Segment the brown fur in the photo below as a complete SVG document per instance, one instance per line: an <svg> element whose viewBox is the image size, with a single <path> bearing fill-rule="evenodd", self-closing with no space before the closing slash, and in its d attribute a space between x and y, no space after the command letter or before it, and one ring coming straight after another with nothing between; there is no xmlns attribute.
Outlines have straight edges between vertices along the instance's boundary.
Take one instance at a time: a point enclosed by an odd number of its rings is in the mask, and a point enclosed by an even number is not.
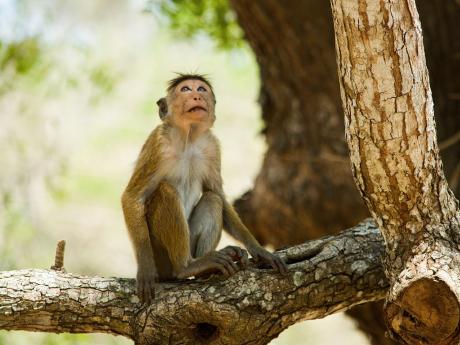
<svg viewBox="0 0 460 345"><path fill-rule="evenodd" d="M166 108L162 100L163 122L149 136L140 153L132 176L122 196L122 203L125 219L138 264L137 284L138 294L141 300L147 302L151 301L154 281L189 277L200 275L215 271L220 272L227 276L236 272L240 267L233 261L239 261L243 266L247 261L247 254L238 247L227 248L218 252L215 251L223 227L244 244L255 259L265 261L281 272L287 271L284 263L277 257L263 249L244 225L233 208L227 201L223 192L220 165L220 150L218 141L210 130L215 119L214 110L215 100L213 91L207 79L189 77L170 82L166 99Z"/></svg>

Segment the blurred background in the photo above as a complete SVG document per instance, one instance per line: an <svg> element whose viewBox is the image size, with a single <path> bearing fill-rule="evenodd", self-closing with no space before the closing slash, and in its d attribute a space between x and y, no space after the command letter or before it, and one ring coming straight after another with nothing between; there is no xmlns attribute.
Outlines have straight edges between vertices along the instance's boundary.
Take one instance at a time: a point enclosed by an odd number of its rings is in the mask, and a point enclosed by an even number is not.
<svg viewBox="0 0 460 345"><path fill-rule="evenodd" d="M53 263L56 242L61 239L67 240L65 263L68 272L85 275L135 277L135 262L124 224L120 204L120 195L126 184L141 146L149 133L159 122L155 101L164 95L166 81L174 77L174 72L195 72L209 74L217 96L217 119L214 129L222 144L224 188L232 200L250 189L261 167L266 147L265 140L260 134L264 127L259 104L260 72L253 52L242 39L242 34L233 17L223 16L227 31L195 32L194 18L181 17L173 1L120 0L67 1L62 0L0 0L0 269L47 268ZM305 322L291 327L270 343L275 345L294 344L369 344L364 335L356 330L352 321L343 315L335 315L322 320ZM72 335L0 331L0 344L131 344L127 339L106 335ZM228 237L223 237L224 244L232 240Z"/></svg>
<svg viewBox="0 0 460 345"><path fill-rule="evenodd" d="M175 76L174 72L195 71L209 74L218 95L216 133L221 139L225 150L224 161L227 192L234 197L249 187L259 167L264 147L263 139L257 135L261 124L256 98L258 86L257 71L252 57L246 49L231 53L217 51L209 39L181 41L173 37L162 21L166 20L144 11L142 1L101 0L81 3L62 1L34 1L2 1L0 24L1 50L1 149L2 175L1 181L2 221L1 265L3 269L24 267L34 262L39 267L48 264L49 259L42 254L53 255L56 240L62 237L68 241L67 266L76 265L87 274L132 275L131 248L125 245L127 239L120 207L120 195L126 185L141 147L151 130L160 123L155 101L164 95L167 80ZM91 253L100 253L107 248L107 255L96 260ZM27 257L18 257L18 250L28 253ZM72 259L72 252L80 254Z"/></svg>

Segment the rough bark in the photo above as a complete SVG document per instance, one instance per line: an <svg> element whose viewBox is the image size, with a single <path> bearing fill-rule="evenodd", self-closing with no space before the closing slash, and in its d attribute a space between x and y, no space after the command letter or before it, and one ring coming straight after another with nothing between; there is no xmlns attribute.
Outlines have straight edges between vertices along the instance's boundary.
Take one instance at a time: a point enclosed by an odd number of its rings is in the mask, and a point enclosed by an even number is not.
<svg viewBox="0 0 460 345"><path fill-rule="evenodd" d="M283 250L279 253L289 262L289 275L282 276L270 270L253 267L240 272L226 280L188 281L166 284L159 284L153 304L143 308L134 294L134 279L83 277L50 270L25 270L0 272L0 329L54 332L102 332L122 335L135 340L137 344L266 344L284 329L301 320L320 318L358 304L383 298L387 290L388 284L383 271L381 259L384 249L383 239L373 221L367 220L359 225L334 237L327 237Z"/></svg>
<svg viewBox="0 0 460 345"><path fill-rule="evenodd" d="M262 85L260 101L266 126L264 134L267 139L268 148L263 165L253 189L236 202L236 206L243 219L261 242L272 244L277 248L298 243L327 234L331 234L358 221L365 216L366 211L353 184L343 133L343 123L334 55L332 18L328 2L321 0L300 1L231 0L247 39L254 51L259 65ZM460 34L460 3L454 0L418 0L428 48L428 63L433 76L432 83L438 118L438 132L440 140L448 146L441 151L445 168L452 190L460 196L460 96L460 40L456 39ZM379 304L374 307L362 306L350 314L359 322L360 328L370 335L372 344L388 345L394 342L384 336L385 327L378 316L383 307Z"/></svg>
<svg viewBox="0 0 460 345"><path fill-rule="evenodd" d="M344 135L344 127L340 99L334 48L334 36L330 4L323 0L296 1L250 0L230 0L246 38L253 49L260 69L261 85L260 102L266 127L264 131L268 146L263 165L253 188L234 204L246 224L262 243L273 245L278 248L299 243L328 234L332 234L357 222L366 217L368 213L354 185ZM383 309L380 303L374 307L360 306L352 315L359 323L360 328L368 334L373 345L389 345L394 343L384 336L385 326L378 314Z"/></svg>
<svg viewBox="0 0 460 345"><path fill-rule="evenodd" d="M261 241L280 247L297 243L326 234L331 234L362 219L366 212L353 184L345 145L334 49L332 18L329 4L321 0L312 0L307 2L262 0L231 0L246 38L253 49L259 65L262 85L260 101L266 127L264 134L267 139L268 149L263 166L253 189L237 202L237 206L244 220ZM445 170L455 192L460 193L459 173L460 141L459 135L460 127L460 40L456 39L460 34L460 3L455 0L418 0L428 51L428 64L433 77L432 82L438 118L438 134L441 141L449 146L442 152Z"/></svg>
<svg viewBox="0 0 460 345"><path fill-rule="evenodd" d="M432 99L425 59L421 27L414 0L385 1L381 0L331 0L333 12L342 101L345 114L346 131L355 182L385 238L387 258L385 265L391 286L385 308L385 318L393 336L400 342L410 344L453 344L459 341L460 297L460 258L459 254L460 216L458 204L445 179L437 145Z"/></svg>

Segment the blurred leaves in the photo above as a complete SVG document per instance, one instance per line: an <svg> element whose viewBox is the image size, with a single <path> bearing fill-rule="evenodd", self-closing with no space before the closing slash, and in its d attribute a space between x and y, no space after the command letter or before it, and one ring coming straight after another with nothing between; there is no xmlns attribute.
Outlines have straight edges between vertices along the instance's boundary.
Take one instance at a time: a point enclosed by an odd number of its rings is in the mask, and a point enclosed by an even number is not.
<svg viewBox="0 0 460 345"><path fill-rule="evenodd" d="M232 56L213 50L205 34L220 39L220 46L238 47L241 34L234 18L225 1L205 1L205 6L196 1L157 1L155 10L160 20L153 23L151 15L142 15L138 0L105 0L74 2L55 0L2 0L0 4L0 165L0 270L28 267L49 267L52 263L56 238L68 240L70 246L66 258L66 268L88 274L113 274L117 272L131 272L133 265L120 210L119 196L143 139L154 124L158 122L154 100L164 92L164 81L171 77L171 71L192 69L201 64L230 89L220 101L221 112L220 123L249 123L244 129L251 133L254 121L242 115L256 113L256 108L246 108L247 104L239 99L242 94L247 98L257 80L252 56L241 50L231 51ZM25 332L0 332L0 344L129 344L128 340L107 336L98 340L97 336L32 334ZM189 25L185 37L198 36L196 42L188 43L174 41L165 22L178 24L184 19ZM235 121L233 116L228 116L229 108L241 115L241 121Z"/></svg>
<svg viewBox="0 0 460 345"><path fill-rule="evenodd" d="M39 34L0 40L0 163L2 167L0 174L0 269L10 269L22 267L28 259L17 255L18 251L17 243L21 243L22 248L46 248L47 237L34 238L43 223L43 210L58 198L63 198L66 190L61 187L62 176L66 174L72 145L77 144L78 139L73 141L73 125L82 121L82 115L91 114L87 109L96 106L102 98L108 95L114 90L117 80L117 73L110 63L100 58L96 59L93 51L60 41L46 40Z"/></svg>
<svg viewBox="0 0 460 345"><path fill-rule="evenodd" d="M19 41L5 42L0 42L0 71L1 75L0 80L0 96L12 88L17 78L23 76L28 77L29 80L40 80L45 76L48 71L49 65L43 59L43 48L39 38L35 36L31 37L27 37Z"/></svg>
<svg viewBox="0 0 460 345"><path fill-rule="evenodd" d="M109 64L101 64L103 65L96 66L90 69L89 73L89 77L93 84L99 88L102 92L106 94L110 93L113 89L115 84L115 79L114 74Z"/></svg>
<svg viewBox="0 0 460 345"><path fill-rule="evenodd" d="M35 37L30 37L21 41L8 43L8 44L0 42L0 70L4 70L9 67L13 67L16 73L20 74L24 74L30 71L33 66L38 62L42 52L38 39Z"/></svg>
<svg viewBox="0 0 460 345"><path fill-rule="evenodd" d="M146 11L155 13L158 12L165 16L168 20L170 28L181 37L186 38L191 38L203 34L210 36L217 44L220 49L232 49L244 47L245 42L243 38L243 33L237 22L235 14L229 5L227 0L148 0L146 7Z"/></svg>
<svg viewBox="0 0 460 345"><path fill-rule="evenodd" d="M88 67L86 72L89 80L94 88L93 93L90 98L91 105L97 105L101 99L105 96L109 95L113 90L116 84L117 80L117 74L109 63L94 63Z"/></svg>

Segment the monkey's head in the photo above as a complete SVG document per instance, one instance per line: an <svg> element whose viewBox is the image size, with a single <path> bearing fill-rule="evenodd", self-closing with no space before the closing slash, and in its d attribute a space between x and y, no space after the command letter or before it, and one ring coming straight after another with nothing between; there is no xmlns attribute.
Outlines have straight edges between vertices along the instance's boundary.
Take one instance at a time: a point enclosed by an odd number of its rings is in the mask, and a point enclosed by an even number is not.
<svg viewBox="0 0 460 345"><path fill-rule="evenodd" d="M179 76L169 81L168 85L166 98L162 98L157 101L159 108L159 116L164 121L169 121L176 125L181 126L185 124L196 124L211 127L215 120L215 106L216 102L214 93L210 82L203 75L195 74L179 74Z"/></svg>

